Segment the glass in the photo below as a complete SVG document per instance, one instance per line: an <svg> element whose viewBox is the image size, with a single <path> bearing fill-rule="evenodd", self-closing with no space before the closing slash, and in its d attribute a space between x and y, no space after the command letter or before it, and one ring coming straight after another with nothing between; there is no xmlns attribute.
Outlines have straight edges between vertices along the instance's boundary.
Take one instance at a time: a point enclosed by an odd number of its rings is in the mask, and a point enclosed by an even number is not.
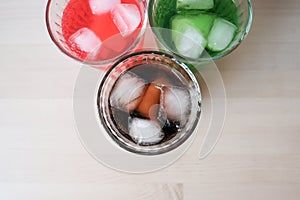
<svg viewBox="0 0 300 200"><path fill-rule="evenodd" d="M132 152L145 155L154 155L168 152L182 144L193 132L198 122L200 115L200 108L201 102L200 89L197 81L194 75L186 65L178 61L170 55L155 51L143 51L141 52L131 54L123 58L111 67L111 68L105 75L99 87L98 102L99 115L101 123L105 128L107 132L116 143L123 148ZM152 78L157 71L157 69L153 69L159 65L159 76L162 76L162 71L164 71L173 78L182 82L181 88L188 91L190 95L190 102L189 113L185 123L180 124L180 127L173 136L166 139L167 132L162 140L163 141L153 144L142 145L139 143L134 141L120 128L116 122L119 119L115 119L114 111L112 111L112 100L111 100L114 87L120 78L125 74L134 70L138 74L137 67L147 66L147 72ZM127 124L128 121L138 119L128 114L128 119L121 118L126 124L126 126L133 127L133 121L131 125ZM168 82L166 88L175 86ZM150 120L144 120L148 122L152 120L157 120L150 117ZM180 115L180 121L183 122L183 117ZM165 125L162 129L166 132ZM126 95L131 96L130 92ZM163 121L164 126L167 122ZM149 85L150 81L145 83ZM184 103L176 106L183 105ZM143 130L146 131L147 127ZM177 85L176 88L180 88ZM134 91L137 88L133 88ZM165 92L163 95L167 95Z"/></svg>
<svg viewBox="0 0 300 200"><path fill-rule="evenodd" d="M118 0L114 0L110 1L106 0L93 1L81 0L48 0L46 11L46 23L48 32L55 45L66 55L78 61L93 65L97 65L108 64L116 60L128 52L138 47L141 43L148 19L146 14L147 5L145 0L123 0L119 2L127 4L127 5L123 7L114 6L111 11L107 11L107 15L112 15L113 12L118 12L128 13L127 10L133 10L128 4L136 5L141 18L138 27L132 32L129 30L121 30L122 27L113 27L114 31L108 33L109 27L107 20L111 20L110 24L117 23L104 14L93 13L90 8L89 2L96 2L96 6L102 6L101 3L105 4L111 2L115 3L120 1ZM72 30L64 31L64 27L68 27L71 29L77 27L78 31ZM78 43L86 43L83 48L77 49ZM76 48L70 40L76 40L77 37ZM85 33L83 38L78 37L81 33ZM117 29L119 29L119 33L115 33ZM98 36L101 35L102 39Z"/></svg>
<svg viewBox="0 0 300 200"><path fill-rule="evenodd" d="M164 50L170 52L180 58L183 58L191 62L205 62L219 59L227 55L237 48L246 37L250 29L252 21L252 5L251 0L208 0L204 2L212 2L212 5L206 11L202 4L197 6L204 8L200 10L187 8L187 4L179 8L176 4L176 0L150 0L148 8L149 21L157 41L158 45ZM193 38L193 31L190 31L190 35L185 36L185 43L191 43L191 45L198 42L198 47L191 48L188 52L195 52L197 48L201 46L200 41L202 41L204 52L199 56L191 57L183 54L182 51L176 48L176 38L182 38L181 36L185 30L191 28L181 25L186 23L197 24L199 30L203 36L199 36L198 38ZM216 31L215 33L211 30L221 30L216 28L217 27L217 20L222 21L226 20L225 26L223 26L222 30L228 29L228 27L234 27L230 29L233 34L229 44L226 45L222 48L215 48L216 40L222 43L226 40L227 35L230 31L226 33ZM176 19L175 15L184 18L188 15L193 16L201 15L204 20L199 22L193 21L193 17L190 17L190 21L177 17L177 21L173 19ZM197 1L186 1L190 3L201 2L201 0ZM177 24L181 21L185 23L178 25ZM186 45L184 48L188 48Z"/></svg>
<svg viewBox="0 0 300 200"><path fill-rule="evenodd" d="M226 114L226 95L222 77L215 63L211 61L208 65L203 65L199 63L194 65L193 75L197 78L200 87L201 95L201 105L199 105L201 112L198 122L191 134L174 145L170 150L165 148L166 151L155 152L154 147L151 154L143 153L135 153L135 149L131 150L125 148L123 144L112 135L105 126L105 121L100 119L99 112L99 93L101 89L100 86L108 76L108 71L90 67L82 66L79 72L75 83L73 101L74 118L78 135L82 144L92 157L102 164L108 167L119 171L131 173L143 173L156 171L168 167L181 157L188 151L192 151L194 156L200 159L204 158L211 153L222 133ZM145 40L142 47L144 51L158 51L151 27L147 28L145 34ZM187 65L181 63L173 56L172 60L177 61L184 69ZM112 89L117 77L109 81ZM165 53L158 53L153 56L158 58ZM107 94L109 94L109 87L106 87ZM146 146L136 145L137 147L142 148ZM123 135L119 135L119 139L122 140ZM126 67L121 70L126 72ZM102 95L100 97L110 99Z"/></svg>

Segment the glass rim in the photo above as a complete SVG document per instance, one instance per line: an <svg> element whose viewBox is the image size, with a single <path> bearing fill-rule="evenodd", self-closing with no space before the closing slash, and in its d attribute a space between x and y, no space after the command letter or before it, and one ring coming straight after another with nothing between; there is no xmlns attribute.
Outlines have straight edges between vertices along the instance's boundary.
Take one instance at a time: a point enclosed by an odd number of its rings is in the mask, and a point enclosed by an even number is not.
<svg viewBox="0 0 300 200"><path fill-rule="evenodd" d="M194 132L196 127L200 120L201 114L201 93L199 84L192 71L182 62L177 59L173 56L169 54L158 51L150 50L145 50L143 51L135 52L125 56L115 63L113 65L105 74L100 82L98 89L96 101L98 115L98 119L100 119L101 124L104 128L106 132L118 146L132 153L149 156L160 155L171 151L175 149L179 146L183 144ZM120 137L119 133L115 133L112 126L108 124L108 120L104 117L105 109L102 104L103 104L103 100L101 98L103 92L103 88L107 83L108 78L114 70L118 68L120 64L128 59L136 56L143 55L154 55L163 57L168 59L172 61L183 70L188 76L191 80L197 94L197 103L198 101L197 109L197 113L192 125L188 131L184 134L181 134L180 137L169 139L172 141L166 141L166 144L163 143L154 145L144 146L139 145L132 142L128 142L129 140L123 136ZM120 71L124 72L128 69L125 68ZM157 62L157 60L151 60Z"/></svg>

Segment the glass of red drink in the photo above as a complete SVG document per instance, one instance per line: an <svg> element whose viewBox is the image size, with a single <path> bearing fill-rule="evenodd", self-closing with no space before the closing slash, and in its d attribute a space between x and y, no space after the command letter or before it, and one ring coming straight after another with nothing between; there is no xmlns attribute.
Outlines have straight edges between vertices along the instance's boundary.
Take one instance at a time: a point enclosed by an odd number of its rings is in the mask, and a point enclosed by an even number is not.
<svg viewBox="0 0 300 200"><path fill-rule="evenodd" d="M93 64L98 65L111 63L115 61L123 55L132 50L138 47L142 40L147 22L146 7L147 4L145 0L49 0L47 4L46 13L46 23L49 34L52 40L61 51L73 59L89 64Z"/></svg>

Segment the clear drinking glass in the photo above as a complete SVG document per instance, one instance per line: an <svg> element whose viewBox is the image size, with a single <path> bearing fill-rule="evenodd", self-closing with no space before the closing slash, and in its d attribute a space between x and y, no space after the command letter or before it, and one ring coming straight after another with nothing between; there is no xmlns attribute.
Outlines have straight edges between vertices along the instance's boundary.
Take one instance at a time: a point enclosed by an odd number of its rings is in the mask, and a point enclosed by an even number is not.
<svg viewBox="0 0 300 200"><path fill-rule="evenodd" d="M199 85L194 75L186 65L180 62L170 55L155 51L143 51L131 54L123 58L113 65L109 71L107 71L99 87L98 98L97 102L100 121L104 127L115 143L124 149L138 154L149 155L156 155L168 152L185 142L194 131L200 117L201 98ZM164 134L164 139L154 144L149 144L143 145L129 137L128 133L124 133L124 128L119 127L116 111L111 111L116 108L112 104L112 92L120 77L127 73L132 73L135 69L135 73L139 74L137 67L145 66L147 69L143 68L141 77L145 74L145 85L151 84L152 82L146 79L155 77L155 75L162 77L162 70L170 77L167 81L162 81L162 84L158 83L159 87L176 88L187 91L189 102L188 111L181 112L182 116L178 116L181 123L176 130L175 133L169 134L165 126L167 123L168 117L164 118L160 113L150 119L145 119L147 121L159 121L163 123L161 129ZM121 124L125 123L129 130L135 125L129 123L140 116L132 116L132 113L125 113L126 117L119 120L123 120ZM138 84L136 86L132 85L122 85L125 89L130 87L126 96L130 96L133 91L139 87ZM162 96L167 96L167 92L161 94L158 113L169 105L162 105ZM180 80L180 86L175 86L168 81L172 79ZM176 97L177 93L173 93L179 102L187 96ZM173 102L177 108L185 104L185 102L181 103ZM159 71L153 68L160 66ZM149 131L149 129L145 128L141 131ZM142 118L137 120L144 120L143 116ZM124 117L124 111L122 115Z"/></svg>
<svg viewBox="0 0 300 200"><path fill-rule="evenodd" d="M252 5L251 0L209 0L204 2L214 2L213 8L205 9L193 9L184 7L182 8L177 5L175 0L150 0L148 8L149 21L159 46L164 50L170 52L180 58L193 62L205 62L219 59L227 55L237 48L246 37L250 29L252 21ZM203 42L204 51L199 57L190 57L182 54L176 47L173 36L175 35L181 37L186 28L180 27L177 29L173 23L174 16L179 14L183 16L190 15L211 15L214 21L210 22L204 20L201 22L191 22L196 24L198 23L199 29L205 39L204 43L201 37L196 39L187 35L185 39L186 43L199 43L197 44L192 44L197 48L192 48L188 51L195 51L201 45L199 41ZM211 33L217 18L225 19L235 26L233 38L230 43L224 48L222 50L214 48L212 44L208 49L208 40L213 41L214 38L224 43L226 33L219 32L213 35ZM197 1L187 1L190 2L201 2L201 0ZM210 37L213 39L207 39ZM188 46L184 47L188 49Z"/></svg>
<svg viewBox="0 0 300 200"><path fill-rule="evenodd" d="M129 51L133 50L141 43L148 19L146 14L147 10L147 4L145 0L134 0L134 1L138 8L140 13L141 21L138 29L135 30L132 37L128 39L128 37L121 34L115 34L101 42L103 43L99 45L91 43L91 46L94 47L93 51L89 52L84 56L79 56L77 52L70 45L68 39L70 38L66 38L63 29L63 22L64 14L65 10L70 2L76 5L76 3L81 2L87 2L84 4L89 4L89 1L71 0L48 0L46 8L46 24L48 32L51 38L54 43L63 53L72 58L78 61L83 62L89 64L101 65L110 63L116 60ZM86 23L90 26L93 21L87 22L87 16L94 15L91 10L83 7L77 6L77 8L73 8L72 15L67 17L71 18L68 23L72 23L71 26L85 28L83 24ZM105 46L105 48L109 49L111 44L112 48L117 48L121 49L121 45L119 41L127 42L120 51L116 52L103 50L102 47ZM106 22L101 20L96 23L102 23L101 27L106 27ZM97 1L104 4L110 2L110 1L104 0ZM103 30L97 30L105 32L106 28L100 28ZM100 54L105 54L111 56L104 56ZM99 41L94 37L94 41ZM111 1L112 3L117 1ZM128 2L126 1L120 3Z"/></svg>

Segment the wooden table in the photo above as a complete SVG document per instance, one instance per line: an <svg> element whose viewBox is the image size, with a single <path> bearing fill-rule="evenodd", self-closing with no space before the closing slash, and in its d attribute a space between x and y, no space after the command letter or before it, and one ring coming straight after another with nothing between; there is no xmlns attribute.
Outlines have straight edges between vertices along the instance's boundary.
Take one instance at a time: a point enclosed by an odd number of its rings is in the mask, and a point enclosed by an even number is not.
<svg viewBox="0 0 300 200"><path fill-rule="evenodd" d="M281 1L277 0L253 0L254 20L251 31L246 41L234 52L217 63L223 77L228 97L226 121L222 137L211 155L205 159L200 161L195 158L193 149L189 150L181 159L169 167L158 172L140 175L135 175L117 172L98 163L83 148L77 136L73 119L72 100L73 89L77 75L81 66L57 50L48 37L44 21L44 11L46 2L34 0L22 1L13 0L0 3L0 56L1 60L0 69L0 199L10 200L19 199L25 200L82 199L155 199L214 200L225 199L262 200L295 200L300 198L300 67L300 4L298 0Z"/></svg>

